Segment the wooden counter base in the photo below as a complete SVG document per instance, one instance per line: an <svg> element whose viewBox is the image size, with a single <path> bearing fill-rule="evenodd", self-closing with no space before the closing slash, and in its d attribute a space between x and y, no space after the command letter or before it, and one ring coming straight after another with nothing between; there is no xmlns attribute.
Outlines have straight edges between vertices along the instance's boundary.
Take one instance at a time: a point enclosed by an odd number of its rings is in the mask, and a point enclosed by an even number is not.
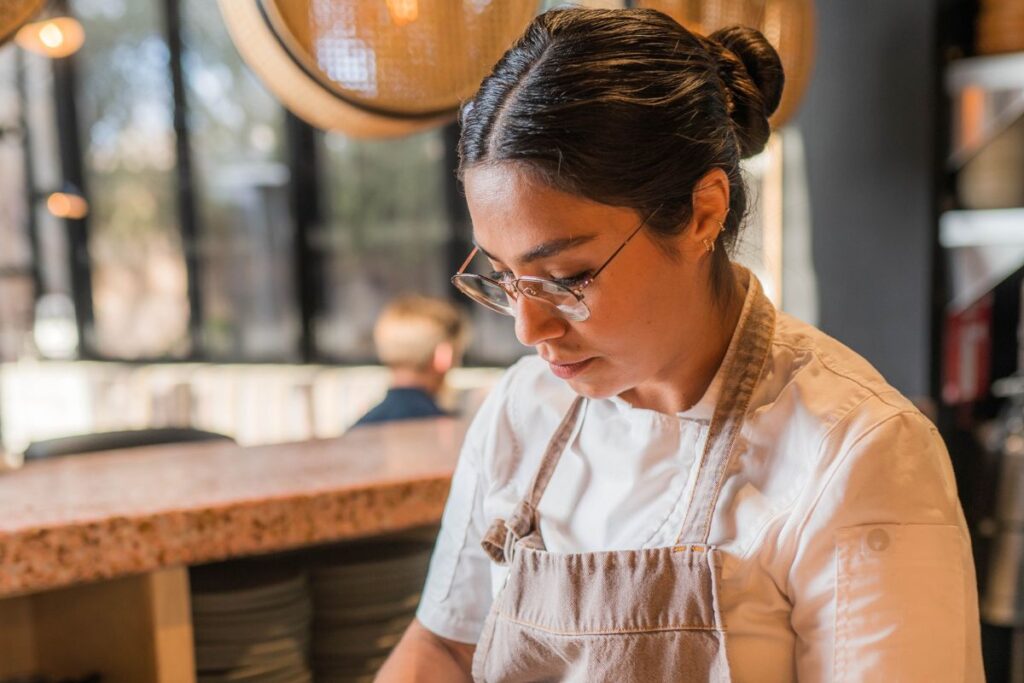
<svg viewBox="0 0 1024 683"><path fill-rule="evenodd" d="M195 671L187 565L377 535L438 523L466 425L450 418L362 428L338 439L252 448L223 444L197 444L146 448L61 458L30 464L16 472L0 475L0 679L33 673L62 677L102 671L105 683L195 683Z"/></svg>

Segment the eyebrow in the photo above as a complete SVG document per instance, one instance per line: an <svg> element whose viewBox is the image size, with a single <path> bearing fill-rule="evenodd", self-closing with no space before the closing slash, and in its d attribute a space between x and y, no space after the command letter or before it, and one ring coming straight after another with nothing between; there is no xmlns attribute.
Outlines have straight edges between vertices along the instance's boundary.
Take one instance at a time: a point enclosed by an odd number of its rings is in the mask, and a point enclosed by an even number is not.
<svg viewBox="0 0 1024 683"><path fill-rule="evenodd" d="M596 237L595 233L551 240L530 249L519 256L517 262L523 264L529 264L538 260L553 256L573 247L592 241ZM492 261L502 262L502 259L495 257L488 252L474 239L473 244Z"/></svg>

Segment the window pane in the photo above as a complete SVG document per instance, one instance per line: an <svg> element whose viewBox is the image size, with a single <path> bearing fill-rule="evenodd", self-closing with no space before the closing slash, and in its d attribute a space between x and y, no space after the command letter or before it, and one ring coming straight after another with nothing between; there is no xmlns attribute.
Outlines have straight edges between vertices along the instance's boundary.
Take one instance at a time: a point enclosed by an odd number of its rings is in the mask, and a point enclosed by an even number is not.
<svg viewBox="0 0 1024 683"><path fill-rule="evenodd" d="M91 203L89 248L92 268L96 347L101 354L118 357L181 356L189 353L187 281L175 200L175 186L172 173L176 161L167 50L158 3L123 0L74 0L70 5L84 26L87 40L78 56L78 105L86 167L86 190Z"/></svg>
<svg viewBox="0 0 1024 683"><path fill-rule="evenodd" d="M0 246L0 270L30 267L31 255L25 227L26 202L24 171L23 140L20 129L21 105L17 90L17 56L12 45L0 47Z"/></svg>
<svg viewBox="0 0 1024 683"><path fill-rule="evenodd" d="M34 218L37 251L35 258L41 282L34 302L33 335L34 350L43 357L74 358L80 350L72 281L69 236L66 221L55 216L46 209L46 203L39 198L62 186L62 174L56 112L53 65L49 58L25 51L17 52L23 76L21 85L23 89L26 127L24 131L31 167L31 176L27 178L26 201L29 194L37 198L25 213L26 227L29 218Z"/></svg>
<svg viewBox="0 0 1024 683"><path fill-rule="evenodd" d="M206 356L236 360L287 359L297 355L300 330L294 285L293 256L294 227L288 204L288 169L282 162L284 154L283 109L242 63L225 29L217 4L208 0L185 0L182 5L185 47L184 67L190 116L189 122L194 166L199 184L200 255L203 302L203 343Z"/></svg>
<svg viewBox="0 0 1024 683"><path fill-rule="evenodd" d="M31 253L27 231L27 210L23 147L23 138L20 130L21 106L17 88L17 61L13 44L0 49L0 361L17 358L27 343L32 316L33 290L31 271Z"/></svg>
<svg viewBox="0 0 1024 683"><path fill-rule="evenodd" d="M533 353L533 350L520 344L515 335L513 318L496 313L474 303L470 309L473 337L466 355L468 363L482 365L506 365L525 355ZM477 273L488 269L479 267Z"/></svg>
<svg viewBox="0 0 1024 683"><path fill-rule="evenodd" d="M314 245L323 255L326 289L325 313L317 323L316 332L320 353L355 361L373 359L372 327L379 310L393 297L405 291L443 297L450 296L446 245L450 229L445 204L443 139L440 129L403 138L383 141L358 141L336 134L325 134L325 201L327 205L327 223L316 236Z"/></svg>

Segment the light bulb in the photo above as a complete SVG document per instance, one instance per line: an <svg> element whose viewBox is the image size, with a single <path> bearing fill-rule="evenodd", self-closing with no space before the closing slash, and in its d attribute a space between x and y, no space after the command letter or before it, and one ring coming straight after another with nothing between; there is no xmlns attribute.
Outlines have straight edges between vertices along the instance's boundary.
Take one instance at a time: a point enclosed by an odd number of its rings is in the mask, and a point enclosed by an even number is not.
<svg viewBox="0 0 1024 683"><path fill-rule="evenodd" d="M74 194L62 192L54 192L47 197L46 204L47 209L54 217L71 219L75 220L84 218L89 213L89 206L87 201L81 196Z"/></svg>
<svg viewBox="0 0 1024 683"><path fill-rule="evenodd" d="M65 38L63 33L60 28L56 23L50 21L45 23L40 29L38 33L40 41L43 45L52 50L58 49L64 42Z"/></svg>
<svg viewBox="0 0 1024 683"><path fill-rule="evenodd" d="M418 0L386 0L386 4L392 21L396 26L403 26L413 22L418 18Z"/></svg>

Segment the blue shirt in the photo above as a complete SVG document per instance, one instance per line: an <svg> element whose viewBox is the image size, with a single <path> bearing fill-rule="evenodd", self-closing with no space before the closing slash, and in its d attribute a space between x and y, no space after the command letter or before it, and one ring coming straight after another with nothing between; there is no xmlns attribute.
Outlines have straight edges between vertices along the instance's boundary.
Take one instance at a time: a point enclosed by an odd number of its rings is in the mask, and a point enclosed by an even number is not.
<svg viewBox="0 0 1024 683"><path fill-rule="evenodd" d="M444 416L448 414L439 407L431 395L421 389L413 387L389 388L383 401L370 410L355 423L353 427L382 422L431 417Z"/></svg>

